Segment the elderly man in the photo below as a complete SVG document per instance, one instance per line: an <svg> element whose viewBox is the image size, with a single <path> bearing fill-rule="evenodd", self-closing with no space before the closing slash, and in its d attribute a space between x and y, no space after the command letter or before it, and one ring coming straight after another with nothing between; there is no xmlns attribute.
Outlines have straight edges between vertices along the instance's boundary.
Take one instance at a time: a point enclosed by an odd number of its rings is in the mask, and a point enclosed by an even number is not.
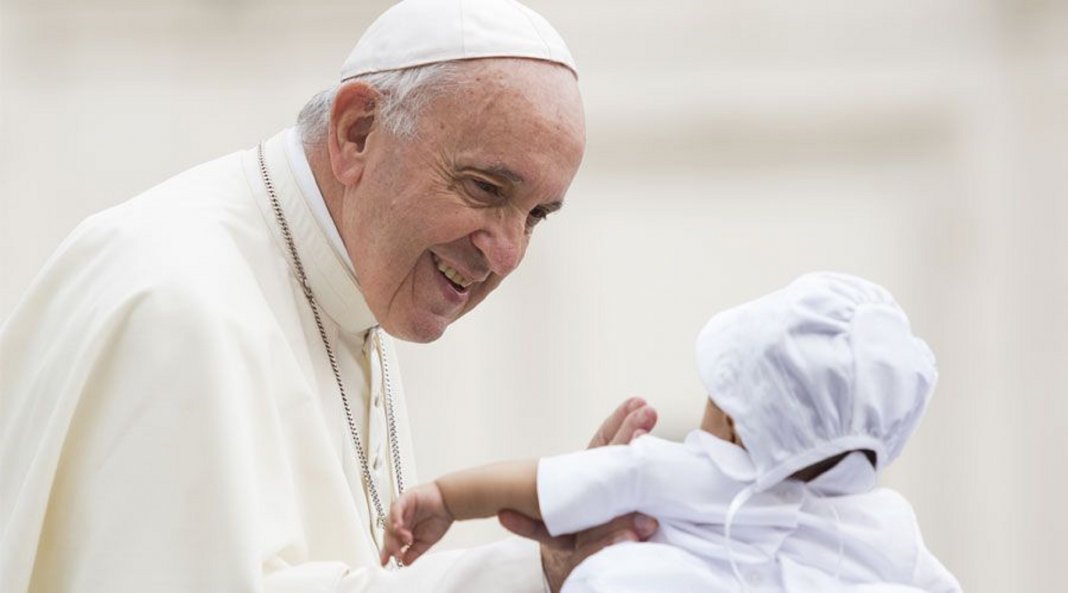
<svg viewBox="0 0 1068 593"><path fill-rule="evenodd" d="M313 99L301 114L300 125L248 150L194 168L80 225L59 248L0 331L0 591L131 591L530 591L555 590L577 562L610 542L648 537L656 526L643 517L625 517L550 547L517 538L484 547L429 556L417 566L388 570L377 567L383 516L394 496L415 480L404 399L390 336L427 343L483 300L521 261L535 226L559 207L584 151L583 117L573 64L564 43L544 19L512 0L405 0L375 21L344 64L340 86ZM637 400L622 405L603 425L593 445L624 441L655 423L655 413ZM512 530L549 543L540 525L514 513L501 518Z"/></svg>

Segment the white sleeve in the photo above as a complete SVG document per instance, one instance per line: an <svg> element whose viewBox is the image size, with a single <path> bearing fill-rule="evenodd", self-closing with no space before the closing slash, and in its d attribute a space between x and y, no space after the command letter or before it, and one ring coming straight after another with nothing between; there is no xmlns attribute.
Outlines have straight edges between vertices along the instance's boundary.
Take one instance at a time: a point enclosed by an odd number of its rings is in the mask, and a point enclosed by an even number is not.
<svg viewBox="0 0 1068 593"><path fill-rule="evenodd" d="M718 490L735 488L734 483L726 481L707 458L689 449L683 444L644 435L628 445L602 447L543 459L539 462L537 479L540 509L545 523L551 534L571 533L606 523L617 516L636 511L659 517L671 516L722 498Z"/></svg>
<svg viewBox="0 0 1068 593"><path fill-rule="evenodd" d="M539 506L544 522L551 535L576 532L589 527L603 524L634 509L640 496L638 475L639 463L631 447L619 445L602 447L543 459L538 462L537 483Z"/></svg>

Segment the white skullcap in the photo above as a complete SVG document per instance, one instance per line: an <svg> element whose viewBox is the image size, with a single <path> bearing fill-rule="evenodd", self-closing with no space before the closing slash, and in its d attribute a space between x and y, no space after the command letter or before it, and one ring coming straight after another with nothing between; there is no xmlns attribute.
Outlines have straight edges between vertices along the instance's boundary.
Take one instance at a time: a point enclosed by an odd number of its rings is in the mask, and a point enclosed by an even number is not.
<svg viewBox="0 0 1068 593"><path fill-rule="evenodd" d="M341 81L365 74L399 69L440 62L478 58L507 57L539 59L563 65L577 73L574 61L562 38L544 18L515 0L402 0L377 18L365 32L343 65L341 71Z"/></svg>
<svg viewBox="0 0 1068 593"><path fill-rule="evenodd" d="M709 396L731 419L758 472L755 491L766 489L804 468L848 450L872 450L876 455L876 471L882 470L896 458L915 429L925 409L937 377L934 355L923 341L912 334L907 316L884 288L860 278L834 272L803 275L785 288L712 317L699 335L696 347L698 370ZM874 472L869 476L855 475L855 490L869 489L874 482ZM838 490L850 491L849 485L838 484Z"/></svg>

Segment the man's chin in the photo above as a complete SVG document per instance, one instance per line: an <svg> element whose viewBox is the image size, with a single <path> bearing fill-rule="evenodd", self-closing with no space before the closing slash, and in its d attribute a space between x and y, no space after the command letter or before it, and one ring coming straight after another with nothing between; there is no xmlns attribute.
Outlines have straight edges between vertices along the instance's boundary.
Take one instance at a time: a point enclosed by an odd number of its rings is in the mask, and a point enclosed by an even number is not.
<svg viewBox="0 0 1068 593"><path fill-rule="evenodd" d="M426 315L416 319L410 319L399 323L383 322L381 327L390 335L398 339L415 343L428 343L439 339L453 320L433 315Z"/></svg>

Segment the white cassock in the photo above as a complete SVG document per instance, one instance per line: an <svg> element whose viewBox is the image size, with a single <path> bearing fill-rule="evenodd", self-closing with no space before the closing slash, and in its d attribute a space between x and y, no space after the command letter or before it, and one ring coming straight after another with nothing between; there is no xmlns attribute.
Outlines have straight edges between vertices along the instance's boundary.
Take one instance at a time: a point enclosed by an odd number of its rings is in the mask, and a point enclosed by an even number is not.
<svg viewBox="0 0 1068 593"><path fill-rule="evenodd" d="M335 382L311 310L295 278L258 167L256 149L229 155L187 171L130 201L87 219L62 243L0 331L0 591L162 592L452 592L544 591L538 546L517 538L478 548L428 555L413 566L393 572L378 568L377 529ZM393 485L377 342L379 338L392 375L400 455L406 484L416 484L407 417L391 340L378 329L335 238L336 230L316 222L325 211L305 160L289 130L265 142L266 163L320 307L371 463L388 505Z"/></svg>
<svg viewBox="0 0 1068 593"><path fill-rule="evenodd" d="M758 475L745 450L697 429L681 444L644 435L628 446L604 447L540 460L538 471L539 505L547 527L552 535L575 532L636 510L659 519L660 527L651 543L631 543L608 547L580 564L565 583L562 593L695 593L749 591L821 593L840 590L856 593L960 593L959 583L925 547L912 508L902 496L883 487L858 495L826 496L808 495L800 482L786 481L749 499L733 517L730 543L725 536L725 520L731 500ZM813 488L833 492L836 479L869 463L857 452L809 484ZM733 552L745 590L732 569L728 549Z"/></svg>

